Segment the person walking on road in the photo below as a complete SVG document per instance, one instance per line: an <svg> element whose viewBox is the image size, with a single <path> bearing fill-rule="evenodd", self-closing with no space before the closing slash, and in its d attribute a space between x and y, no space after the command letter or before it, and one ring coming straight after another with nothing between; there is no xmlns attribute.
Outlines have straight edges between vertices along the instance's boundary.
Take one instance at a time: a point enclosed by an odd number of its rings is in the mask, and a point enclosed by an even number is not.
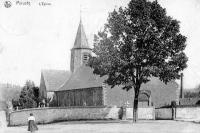
<svg viewBox="0 0 200 133"><path fill-rule="evenodd" d="M33 133L38 130L38 128L35 122L35 118L31 112L30 115L28 118L28 131L31 131L29 132Z"/></svg>

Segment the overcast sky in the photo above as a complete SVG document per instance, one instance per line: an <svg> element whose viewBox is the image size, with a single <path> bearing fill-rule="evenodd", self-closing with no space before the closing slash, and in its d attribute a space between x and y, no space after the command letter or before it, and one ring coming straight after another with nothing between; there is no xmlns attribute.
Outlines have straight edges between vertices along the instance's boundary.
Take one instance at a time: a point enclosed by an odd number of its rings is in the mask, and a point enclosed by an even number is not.
<svg viewBox="0 0 200 133"><path fill-rule="evenodd" d="M39 0L30 0L32 6L22 6L16 5L15 0L12 0L12 6L8 8L3 7L4 1L0 1L0 83L10 83L23 85L27 79L33 80L39 86L41 69L50 69L69 70L70 66L70 50L73 45L80 18L80 4L82 8L82 21L90 44L92 46L93 36L97 31L101 29L106 21L109 12L115 8L121 6L126 6L129 0L75 0L71 1L67 0L43 0L52 4L49 6L43 7L38 5ZM181 31L187 38L187 47L185 52L189 58L188 67L184 72L184 88L191 88L200 84L200 59L199 61L200 49L200 0L157 0L161 5L167 9L167 14L181 21Z"/></svg>

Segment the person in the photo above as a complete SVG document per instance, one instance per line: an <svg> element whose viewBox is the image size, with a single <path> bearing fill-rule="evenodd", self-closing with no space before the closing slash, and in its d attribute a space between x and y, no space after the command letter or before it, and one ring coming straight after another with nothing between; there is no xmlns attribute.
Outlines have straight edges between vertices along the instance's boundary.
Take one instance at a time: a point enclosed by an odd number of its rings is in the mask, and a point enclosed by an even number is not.
<svg viewBox="0 0 200 133"><path fill-rule="evenodd" d="M30 115L28 118L28 131L30 131L32 133L38 130L38 128L35 122L35 118L31 112Z"/></svg>

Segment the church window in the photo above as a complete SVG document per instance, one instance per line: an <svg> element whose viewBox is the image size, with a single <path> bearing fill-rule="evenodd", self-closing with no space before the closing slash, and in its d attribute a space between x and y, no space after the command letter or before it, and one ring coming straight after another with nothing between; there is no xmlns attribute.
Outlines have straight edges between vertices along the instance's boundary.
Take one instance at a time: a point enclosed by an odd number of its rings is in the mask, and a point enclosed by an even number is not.
<svg viewBox="0 0 200 133"><path fill-rule="evenodd" d="M88 53L84 53L83 56L83 63L86 63L87 62L89 58L89 54Z"/></svg>

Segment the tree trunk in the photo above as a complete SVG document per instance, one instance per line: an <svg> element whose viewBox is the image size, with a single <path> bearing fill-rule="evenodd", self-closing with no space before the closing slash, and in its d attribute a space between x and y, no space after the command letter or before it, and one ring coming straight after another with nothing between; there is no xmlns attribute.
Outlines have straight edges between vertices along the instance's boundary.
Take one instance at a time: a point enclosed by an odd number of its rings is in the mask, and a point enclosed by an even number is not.
<svg viewBox="0 0 200 133"><path fill-rule="evenodd" d="M133 123L136 123L138 119L138 97L137 99L135 98L134 97L133 110Z"/></svg>
<svg viewBox="0 0 200 133"><path fill-rule="evenodd" d="M139 88L135 88L135 95L133 105L133 123L136 123L138 119L138 99L140 86Z"/></svg>

